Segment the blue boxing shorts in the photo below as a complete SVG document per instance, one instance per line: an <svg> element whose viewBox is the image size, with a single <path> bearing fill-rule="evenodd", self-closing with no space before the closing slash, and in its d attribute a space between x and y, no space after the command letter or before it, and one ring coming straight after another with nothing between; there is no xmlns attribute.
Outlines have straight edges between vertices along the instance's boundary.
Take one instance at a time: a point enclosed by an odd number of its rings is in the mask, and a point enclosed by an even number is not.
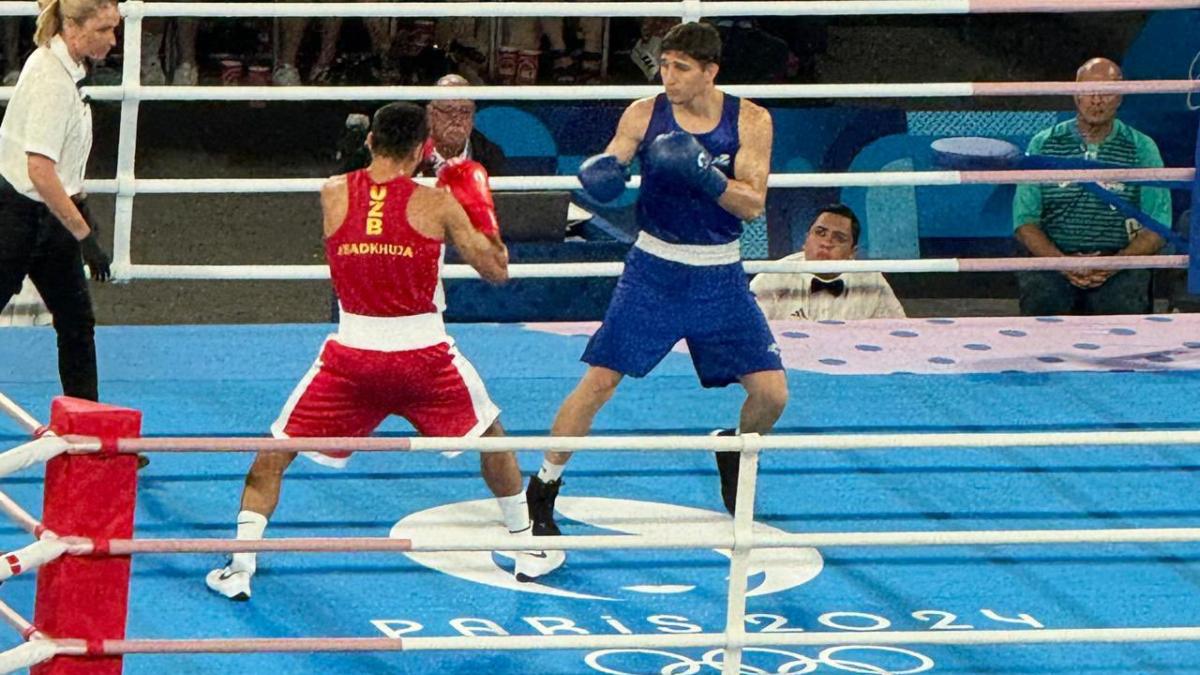
<svg viewBox="0 0 1200 675"><path fill-rule="evenodd" d="M590 365L608 368L628 376L641 377L649 373L670 351L679 340L686 340L701 385L705 387L723 387L738 381L741 376L755 372L783 369L780 352L765 318L750 292L747 278L741 263L710 266L696 266L665 260L634 247L630 252L600 329L592 337L581 359Z"/></svg>

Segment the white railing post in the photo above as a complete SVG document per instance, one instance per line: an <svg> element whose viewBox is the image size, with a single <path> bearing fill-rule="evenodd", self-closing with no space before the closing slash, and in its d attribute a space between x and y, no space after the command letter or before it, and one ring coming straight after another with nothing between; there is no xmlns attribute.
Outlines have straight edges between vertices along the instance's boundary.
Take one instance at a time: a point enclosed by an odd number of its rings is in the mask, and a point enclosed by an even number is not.
<svg viewBox="0 0 1200 675"><path fill-rule="evenodd" d="M746 589L750 557L754 547L754 509L760 442L760 434L752 433L739 436L741 445L735 514L733 521L734 546L731 551L725 634L726 638L723 665L723 675L737 675L741 673L742 651L745 644L745 617Z"/></svg>
<svg viewBox="0 0 1200 675"><path fill-rule="evenodd" d="M113 271L115 280L126 280L130 279L131 253L131 233L135 192L135 161L140 100L140 80L143 4L142 0L128 0L121 4L126 23L123 44L124 54L122 74L122 96L116 174L117 191L115 201L113 243Z"/></svg>

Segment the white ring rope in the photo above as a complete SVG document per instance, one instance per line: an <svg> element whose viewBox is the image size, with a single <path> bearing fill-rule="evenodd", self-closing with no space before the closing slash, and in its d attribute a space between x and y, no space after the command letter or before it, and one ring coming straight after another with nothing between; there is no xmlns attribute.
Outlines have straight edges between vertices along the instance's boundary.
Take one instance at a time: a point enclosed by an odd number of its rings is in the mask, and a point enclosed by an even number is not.
<svg viewBox="0 0 1200 675"><path fill-rule="evenodd" d="M69 546L67 542L59 539L46 538L38 540L20 549L6 553L2 557L3 564L0 564L0 582L22 573L33 571L40 567L61 557L68 552Z"/></svg>
<svg viewBox="0 0 1200 675"><path fill-rule="evenodd" d="M688 0L681 2L583 2L567 4L560 2L467 2L447 4L433 2L389 3L289 3L282 6L272 3L145 3L142 16L166 17L173 16L253 17L264 16L336 16L351 17L386 16L419 18L426 17L621 17L676 16L697 19L705 17L784 16L833 16L1000 13L1021 12L1057 13L1168 10L1199 8L1198 0L830 0L806 2L767 2L751 0L745 2Z"/></svg>
<svg viewBox="0 0 1200 675"><path fill-rule="evenodd" d="M249 653L407 651L479 651L544 649L583 650L648 647L655 648L698 648L723 646L727 638L723 633L695 633L693 634L482 636L370 638L260 638L103 640L97 655L150 654ZM755 632L745 635L743 647L821 646L826 645L948 645L1159 642L1200 640L1200 626L1082 629L1045 629L946 631L908 631L768 633ZM55 639L62 654L89 654L83 640ZM738 673L727 668L726 673Z"/></svg>
<svg viewBox="0 0 1200 675"><path fill-rule="evenodd" d="M906 186L950 186L974 184L1025 184L1059 182L1101 182L1114 181L1137 182L1158 181L1189 182L1196 176L1193 167L1174 168L1103 169L1095 170L1064 169L1050 170L830 172L812 172L770 175L768 187L793 188ZM326 178L235 179L215 178L211 179L137 179L132 182L132 191L138 194L168 194L299 193L318 192ZM489 185L494 191L577 190L582 187L575 176L501 176L489 178ZM118 180L110 179L95 179L86 181L86 189L91 194L109 194L119 192ZM640 176L633 176L627 184L629 188L640 188ZM436 180L429 178L418 178L417 183L432 186Z"/></svg>
<svg viewBox="0 0 1200 675"><path fill-rule="evenodd" d="M1167 255L1163 256L1132 256L1025 258L877 260L813 261L744 261L743 266L747 274L770 273L835 273L848 272L919 273L998 272L1042 270L1114 269L1185 269L1189 263L1186 255ZM114 269L114 277L124 280L328 280L329 272L327 265L170 265L135 264ZM593 263L541 263L508 265L509 277L513 279L603 277L617 277L624 271L622 262L597 262ZM479 279L478 273L466 264L445 265L442 270L443 279Z"/></svg>
<svg viewBox="0 0 1200 675"><path fill-rule="evenodd" d="M40 635L29 621L22 616L10 606L0 600L0 620L7 624L24 637L28 637L34 635Z"/></svg>
<svg viewBox="0 0 1200 675"><path fill-rule="evenodd" d="M43 639L34 639L0 653L0 673L8 673L32 667L65 652L59 642Z"/></svg>
<svg viewBox="0 0 1200 675"><path fill-rule="evenodd" d="M832 16L1015 13L1068 13L1172 10L1200 8L1200 0L819 0L807 2L749 1L742 2L689 0L681 2L464 2L449 4L428 2L394 3L142 3L139 8L132 2L121 3L125 17L208 17L221 18L244 17L449 17L615 17L676 16L694 18L761 16ZM36 16L37 10L35 2L0 1L0 16Z"/></svg>
<svg viewBox="0 0 1200 675"><path fill-rule="evenodd" d="M35 434L42 426L39 421L35 418L23 408L0 391L0 412L2 412L16 422L20 427L31 435Z"/></svg>
<svg viewBox="0 0 1200 675"><path fill-rule="evenodd" d="M925 547L1108 544L1185 543L1200 541L1200 528L1142 528L1092 529L1055 530L871 531L754 534L753 539L727 534L680 532L656 535L652 538L634 535L574 535L539 539L537 547L548 550L610 550L725 549L741 550L795 548ZM450 539L434 535L426 535L416 539L402 539L373 537L273 538L246 540L210 538L107 539L107 555L119 556L139 554L195 554L253 552L302 552L306 553L491 551L512 549L513 541L510 535L475 535L468 538ZM62 543L64 554L92 556L95 544L85 536L42 540ZM711 529L725 529L725 524L713 520Z"/></svg>
<svg viewBox="0 0 1200 675"><path fill-rule="evenodd" d="M1109 82L1036 81L1026 82L958 82L728 85L721 88L734 95L758 99L951 98L1010 96L1060 96L1090 94L1181 94L1200 92L1200 80L1129 80ZM416 86L141 86L128 79L125 86L91 86L84 89L91 100L192 101L345 101L437 100L462 98L462 92L446 87ZM648 85L532 85L519 87L497 86L471 87L471 99L489 101L593 101L597 100L624 101L653 96L661 92L661 87ZM10 98L14 87L0 87L0 101Z"/></svg>
<svg viewBox="0 0 1200 675"><path fill-rule="evenodd" d="M117 453L169 452L173 453L342 451L371 452L472 450L481 452L532 451L660 451L705 450L735 452L745 450L840 451L953 448L968 449L1081 446L1177 445L1200 446L1200 429L1142 431L1120 430L1033 432L826 434L743 435L726 437L677 435L637 436L538 437L520 436L463 438L457 437L343 437L321 438L160 437L113 439ZM84 436L66 435L72 455L101 452L102 440Z"/></svg>
<svg viewBox="0 0 1200 675"><path fill-rule="evenodd" d="M68 451L69 445L65 439L49 434L42 437L0 453L0 478L34 465L46 462L55 457Z"/></svg>

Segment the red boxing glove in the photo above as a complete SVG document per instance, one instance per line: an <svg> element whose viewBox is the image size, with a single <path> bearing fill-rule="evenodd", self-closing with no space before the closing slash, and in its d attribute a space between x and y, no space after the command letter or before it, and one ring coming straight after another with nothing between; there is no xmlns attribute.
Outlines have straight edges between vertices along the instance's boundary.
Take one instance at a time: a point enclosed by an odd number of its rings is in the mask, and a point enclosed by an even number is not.
<svg viewBox="0 0 1200 675"><path fill-rule="evenodd" d="M475 229L489 238L499 238L499 226L495 211L492 194L488 182L487 170L477 161L459 158L455 158L448 161L438 173L437 186L447 188L464 209Z"/></svg>

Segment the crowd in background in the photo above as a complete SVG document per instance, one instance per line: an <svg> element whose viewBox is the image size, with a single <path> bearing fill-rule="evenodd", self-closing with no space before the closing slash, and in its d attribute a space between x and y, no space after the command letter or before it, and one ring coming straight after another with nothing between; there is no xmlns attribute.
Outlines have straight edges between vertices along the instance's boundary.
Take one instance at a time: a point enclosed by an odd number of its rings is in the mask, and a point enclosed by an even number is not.
<svg viewBox="0 0 1200 675"><path fill-rule="evenodd" d="M656 78L658 52L662 37L678 18L495 18L456 17L433 19L359 18L331 18L229 19L146 19L143 27L141 81L145 85L245 84L250 85L366 85L431 84L447 73L458 73L474 84L569 84L654 82ZM785 18L716 20L731 60L723 64L723 80L751 83L780 82L804 75L806 65L798 55L809 55L820 29ZM8 16L2 19L4 85L14 85L23 60L32 49L32 20ZM97 70L96 77L120 80L121 46Z"/></svg>

